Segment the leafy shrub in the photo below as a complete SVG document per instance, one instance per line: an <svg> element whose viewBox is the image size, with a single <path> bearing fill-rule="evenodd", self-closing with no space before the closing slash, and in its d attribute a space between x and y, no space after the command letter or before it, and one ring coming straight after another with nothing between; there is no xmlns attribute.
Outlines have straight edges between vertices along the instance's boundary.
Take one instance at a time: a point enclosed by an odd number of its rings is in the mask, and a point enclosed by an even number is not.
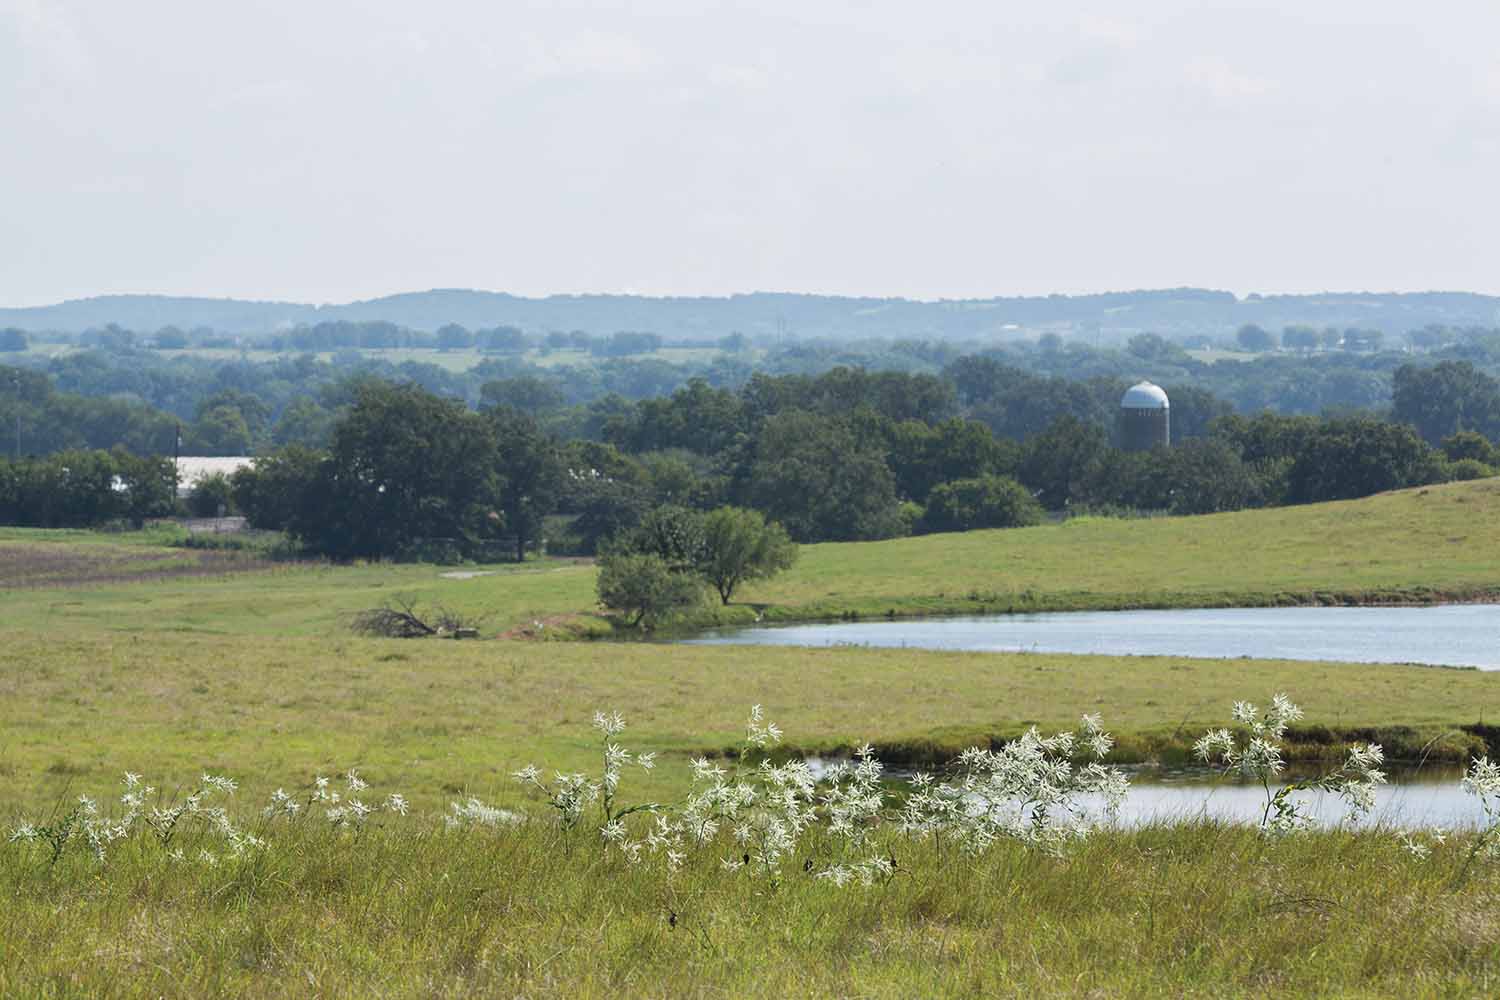
<svg viewBox="0 0 1500 1000"><path fill-rule="evenodd" d="M187 506L193 517L210 518L222 516L235 510L233 491L230 480L224 473L214 473L200 477L194 484L187 499Z"/></svg>
<svg viewBox="0 0 1500 1000"><path fill-rule="evenodd" d="M1487 478L1497 475L1497 470L1493 467L1473 458L1465 458L1447 463L1447 477L1453 481L1468 481Z"/></svg>
<svg viewBox="0 0 1500 1000"><path fill-rule="evenodd" d="M615 551L600 558L597 591L601 606L620 613L628 626L652 628L669 616L701 603L704 583L696 574L676 571L660 555Z"/></svg>
<svg viewBox="0 0 1500 1000"><path fill-rule="evenodd" d="M1039 524L1044 516L1041 506L1025 487L1010 477L990 476L952 481L935 487L929 495L923 525L926 531L963 531L981 528L1006 528Z"/></svg>

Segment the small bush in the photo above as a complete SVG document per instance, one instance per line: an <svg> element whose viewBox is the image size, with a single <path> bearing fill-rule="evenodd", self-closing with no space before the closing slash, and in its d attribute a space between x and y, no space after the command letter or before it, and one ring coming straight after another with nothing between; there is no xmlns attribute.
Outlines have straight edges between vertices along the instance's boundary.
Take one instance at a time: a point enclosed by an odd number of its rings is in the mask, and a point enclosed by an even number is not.
<svg viewBox="0 0 1500 1000"><path fill-rule="evenodd" d="M229 478L222 473L214 473L202 477L196 481L187 499L187 506L193 516L203 518L221 517L236 511L232 485Z"/></svg>
<svg viewBox="0 0 1500 1000"><path fill-rule="evenodd" d="M927 532L962 531L984 528L1006 528L1040 524L1043 518L1043 510L1035 498L1018 482L1011 478L999 476L986 476L978 478L957 480L939 485L930 492L922 527Z"/></svg>
<svg viewBox="0 0 1500 1000"><path fill-rule="evenodd" d="M676 571L659 555L624 552L612 552L600 558L597 591L601 605L620 614L629 627L652 628L666 618L701 603L705 584L696 574Z"/></svg>
<svg viewBox="0 0 1500 1000"><path fill-rule="evenodd" d="M404 598L397 598L377 608L369 609L355 614L351 627L357 633L374 637L393 638L420 638L432 636L460 637L476 634L483 623L483 618L466 616L441 606L429 612L421 611L415 601Z"/></svg>
<svg viewBox="0 0 1500 1000"><path fill-rule="evenodd" d="M1496 469L1474 458L1464 458L1447 464L1447 478L1453 481L1468 481L1492 477L1497 474Z"/></svg>

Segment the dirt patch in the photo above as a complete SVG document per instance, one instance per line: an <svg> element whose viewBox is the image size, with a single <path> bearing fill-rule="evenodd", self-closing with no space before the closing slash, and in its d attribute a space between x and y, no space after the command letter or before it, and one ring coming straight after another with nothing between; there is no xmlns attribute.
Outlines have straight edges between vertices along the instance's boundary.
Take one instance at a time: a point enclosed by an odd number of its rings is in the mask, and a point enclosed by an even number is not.
<svg viewBox="0 0 1500 1000"><path fill-rule="evenodd" d="M102 544L52 544L0 543L0 590L63 587L220 575L265 569L275 565L269 561L233 551L172 549L117 546Z"/></svg>
<svg viewBox="0 0 1500 1000"><path fill-rule="evenodd" d="M572 637L576 632L574 624L580 616L570 615L554 615L534 620L526 624L516 626L498 635L498 638L516 640L542 640L554 638L560 635Z"/></svg>

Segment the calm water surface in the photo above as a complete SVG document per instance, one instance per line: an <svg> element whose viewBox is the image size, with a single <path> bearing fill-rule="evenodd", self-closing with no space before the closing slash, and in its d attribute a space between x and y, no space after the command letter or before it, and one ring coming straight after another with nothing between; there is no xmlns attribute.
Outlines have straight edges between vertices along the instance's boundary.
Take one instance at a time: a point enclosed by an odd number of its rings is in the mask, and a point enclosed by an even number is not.
<svg viewBox="0 0 1500 1000"><path fill-rule="evenodd" d="M1265 807L1265 791L1260 786L1226 779L1210 779L1200 774L1163 779L1147 775L1132 776L1131 788L1116 820L1125 826L1206 818L1258 824ZM1377 806L1355 826L1463 829L1479 826L1485 817L1479 800L1460 789L1461 769L1441 768L1416 772L1393 770L1388 784L1377 789ZM1320 792L1301 795L1318 825L1335 826L1343 822L1348 808L1341 798ZM1103 803L1091 803L1091 808L1100 808Z"/></svg>
<svg viewBox="0 0 1500 1000"><path fill-rule="evenodd" d="M1167 773L1156 768L1125 768L1131 782L1127 797L1112 822L1102 815L1103 801L1095 797L1084 797L1082 802L1098 819L1126 827L1207 819L1258 825L1267 801L1263 787L1246 781L1215 775L1200 769ZM1483 825L1485 818L1479 799L1461 791L1462 768L1446 765L1418 768L1389 767L1387 784L1377 789L1375 810L1351 826L1358 827L1465 830ZM1336 827L1346 821L1347 806L1341 798L1316 791L1299 795L1318 826ZM817 775L835 761L815 758L807 761ZM904 781L910 773L894 770L891 777ZM1294 767L1290 775L1310 773Z"/></svg>
<svg viewBox="0 0 1500 1000"><path fill-rule="evenodd" d="M1500 604L1475 604L1422 607L1320 607L1044 613L829 623L713 630L681 642L693 644L797 645L802 646L856 645L975 651L1029 651L1084 654L1149 655L1219 658L1243 657L1381 663L1411 663L1500 669Z"/></svg>

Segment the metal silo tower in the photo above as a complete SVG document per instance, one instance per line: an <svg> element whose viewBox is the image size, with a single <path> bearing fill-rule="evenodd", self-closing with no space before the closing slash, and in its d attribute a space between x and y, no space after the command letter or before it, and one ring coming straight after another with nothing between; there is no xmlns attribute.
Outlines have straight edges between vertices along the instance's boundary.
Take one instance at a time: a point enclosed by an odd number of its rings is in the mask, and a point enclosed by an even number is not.
<svg viewBox="0 0 1500 1000"><path fill-rule="evenodd" d="M1170 446L1170 404L1166 393L1159 387L1148 381L1143 381L1128 389L1121 400L1120 426L1122 447L1129 451L1141 451L1160 446Z"/></svg>

